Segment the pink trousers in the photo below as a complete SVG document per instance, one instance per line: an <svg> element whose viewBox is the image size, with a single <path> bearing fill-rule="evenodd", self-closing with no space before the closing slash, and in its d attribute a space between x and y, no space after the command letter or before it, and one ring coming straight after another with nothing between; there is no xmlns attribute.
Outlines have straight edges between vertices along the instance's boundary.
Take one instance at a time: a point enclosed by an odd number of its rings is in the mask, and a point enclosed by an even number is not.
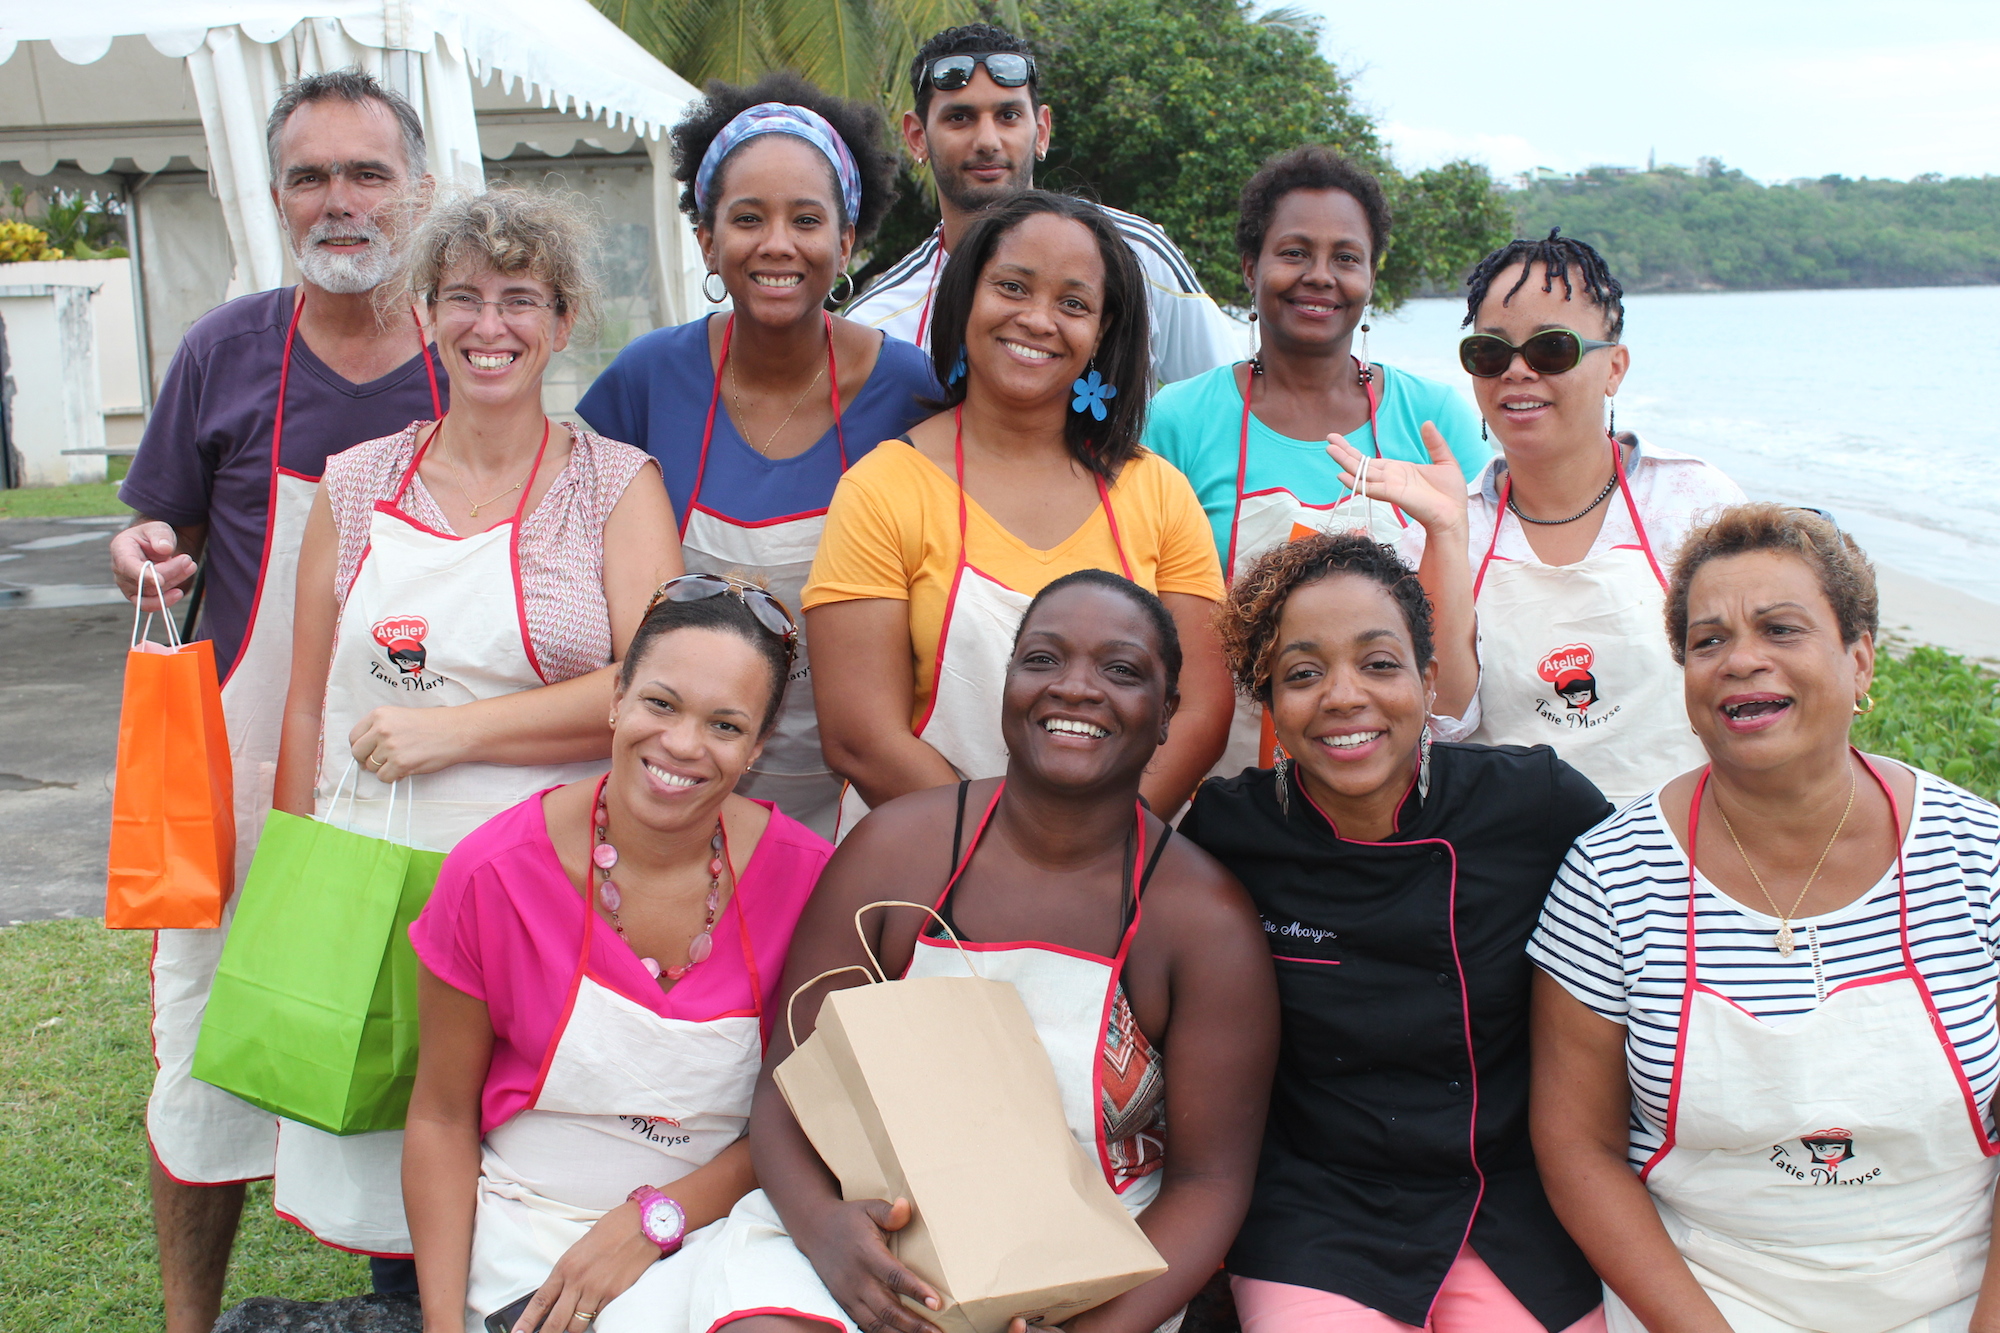
<svg viewBox="0 0 2000 1333"><path fill-rule="evenodd" d="M1419 1326L1406 1324L1348 1298L1311 1288L1233 1276L1231 1285L1243 1333L1408 1333ZM1469 1246L1465 1246L1451 1267L1423 1328L1430 1333L1544 1333L1544 1329ZM1564 1333L1605 1333L1605 1319L1601 1307L1570 1326Z"/></svg>

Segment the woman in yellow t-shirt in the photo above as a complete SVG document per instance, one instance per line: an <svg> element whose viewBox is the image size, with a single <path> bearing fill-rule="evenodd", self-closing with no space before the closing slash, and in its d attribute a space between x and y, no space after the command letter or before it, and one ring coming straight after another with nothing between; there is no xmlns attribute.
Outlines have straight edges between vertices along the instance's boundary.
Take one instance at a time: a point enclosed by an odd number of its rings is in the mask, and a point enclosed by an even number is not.
<svg viewBox="0 0 2000 1333"><path fill-rule="evenodd" d="M1007 764L999 726L1001 698L1020 615L1036 592L1063 574L1090 567L1118 572L1158 594L1174 618L1187 653L1177 713L1141 789L1155 812L1170 819L1221 753L1231 714L1230 687L1210 619L1224 588L1204 514L1186 478L1139 443L1149 386L1148 316L1142 275L1122 236L1099 208L1074 198L1031 189L986 214L952 255L936 289L931 346L946 409L856 462L837 487L803 603L815 657L815 694L824 753L850 785L840 821L844 833L868 806L926 787L999 775ZM1096 724L1056 713L1033 721L1081 740L1106 739ZM1074 686L1089 692L1121 679L1122 664L1107 658Z"/></svg>

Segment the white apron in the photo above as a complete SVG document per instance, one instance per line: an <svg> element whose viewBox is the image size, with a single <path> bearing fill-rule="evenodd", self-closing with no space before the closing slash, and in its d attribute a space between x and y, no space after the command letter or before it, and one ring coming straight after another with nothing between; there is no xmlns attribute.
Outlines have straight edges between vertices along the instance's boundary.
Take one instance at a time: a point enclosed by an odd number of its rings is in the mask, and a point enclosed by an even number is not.
<svg viewBox="0 0 2000 1333"><path fill-rule="evenodd" d="M1000 728L1000 705L1016 633L1032 596L1008 587L972 566L967 551L968 507L963 483L962 426L954 444L959 507L959 557L936 652L932 699L914 734L938 752L962 778L974 780L1002 775L1009 757ZM835 841L843 838L869 809L857 790L848 784L842 795ZM1094 478L1124 577L1133 579L1132 567L1125 554L1109 492L1101 476ZM954 415L962 419L962 405Z"/></svg>
<svg viewBox="0 0 2000 1333"><path fill-rule="evenodd" d="M236 903L232 893L218 928L156 931L152 961L153 1041L157 1075L146 1113L152 1150L169 1176L183 1184L222 1184L272 1175L276 1120L268 1113L190 1075L200 1023ZM282 356L271 444L271 475L264 544L255 598L240 650L220 688L233 766L236 834L235 883L243 883L271 804L291 663L297 564L305 528L319 480L281 467L284 408L292 353L303 308L303 295L296 298ZM418 342L429 379L434 410L442 416L434 366L418 320Z"/></svg>
<svg viewBox="0 0 2000 1333"><path fill-rule="evenodd" d="M393 498L374 507L369 546L347 595L336 633L323 714L318 806L324 817L335 777L346 764L349 732L367 713L380 706L439 707L498 697L544 684L528 633L518 574L517 543L540 452L512 519L461 539L425 529L396 507L415 477L427 444L417 449ZM275 1208L328 1244L377 1256L402 1257L411 1253L400 1188L401 1130L337 1136L292 1121L280 1121ZM524 766L467 762L413 779L408 807L411 845L445 852L483 822L534 793L602 772L603 760ZM387 803L392 789L369 773L357 777L356 826L387 826L370 811Z"/></svg>
<svg viewBox="0 0 2000 1333"><path fill-rule="evenodd" d="M1910 949L1899 818L1896 822L1901 958L1895 971L1843 983L1813 1012L1777 1028L1752 1017L1698 979L1694 921L1695 851L1705 770L1695 788L1689 820L1686 937L1689 1000L1679 1034L1663 1146L1641 1171L1667 1229L1702 1286L1775 1322L1767 1326L1830 1333L1879 1333L1913 1324L1941 1332L1950 1324L1925 1320L1977 1294L1984 1272L1991 1222L1996 1146ZM1613 1333L1641 1328L1616 1298L1606 1301ZM1887 782L1867 765L1886 796Z"/></svg>
<svg viewBox="0 0 2000 1333"><path fill-rule="evenodd" d="M1239 574L1272 548L1315 532L1359 531L1392 548L1399 548L1409 523L1394 505L1367 496L1367 461L1364 457L1356 491L1326 504L1309 504L1284 486L1246 493L1251 411L1250 394L1245 391L1239 433L1239 455L1229 545L1224 564L1225 579L1232 584ZM1210 777L1232 777L1250 767L1271 767L1275 753L1275 741L1266 706L1238 694L1227 744ZM1374 457L1383 458L1377 421L1381 390L1372 376L1365 384Z"/></svg>
<svg viewBox="0 0 2000 1333"><path fill-rule="evenodd" d="M1690 727L1683 698L1683 679L1664 638L1665 582L1626 479L1620 448L1613 442L1610 450L1621 494L1638 539L1637 545L1613 547L1574 564L1560 566L1495 558L1494 551L1508 512L1511 477L1502 482L1492 541L1476 572L1473 595L1478 613L1479 725L1468 740L1483 744L1552 745L1562 759L1586 774L1615 806L1623 806L1706 759Z"/></svg>
<svg viewBox="0 0 2000 1333"><path fill-rule="evenodd" d="M1164 1172L1156 1171L1119 1183L1104 1139L1102 1103L1103 1043L1119 980L1142 916L1143 884L1139 869L1146 861L1143 809L1134 808L1141 825L1134 865L1134 915L1111 958L1034 943L964 943L920 935L904 978L963 974L974 957L978 977L1014 983L1052 1063L1069 1128L1082 1150L1097 1163L1129 1214L1136 1217L1157 1197ZM698 1273L685 1306L672 1305L674 1317L658 1326L669 1333L720 1333L729 1321L760 1312L780 1312L837 1325L848 1333L861 1333L790 1238L764 1192L757 1189L739 1202L725 1221L702 1235ZM940 913L977 846L998 801L997 789L971 841L936 903ZM1184 1311L1164 1322L1155 1333L1178 1333Z"/></svg>
<svg viewBox="0 0 2000 1333"><path fill-rule="evenodd" d="M585 907L584 936L566 1019L551 1045L532 1105L485 1135L477 1193L465 1333L483 1333L484 1317L539 1288L563 1254L638 1185L665 1186L711 1161L745 1133L762 1056L761 985L738 895L731 896L757 1007L702 1022L665 1018L602 982L588 966L589 946L598 926ZM596 1333L655 1333L664 1309L685 1300L687 1248L650 1268L630 1289L600 1308ZM567 1198L549 1197L549 1183L573 1177L585 1156L616 1153L616 1165L562 1192Z"/></svg>
<svg viewBox="0 0 2000 1333"><path fill-rule="evenodd" d="M809 651L799 611L802 593L825 525L826 506L808 512L751 522L736 520L699 504L734 324L733 314L725 326L694 485L679 531L688 572L736 573L760 580L801 622L801 630L784 700L759 760L737 785L738 794L776 802L785 813L823 836L832 836L837 818L842 783L824 761L813 697ZM842 474L849 467L842 431L837 362L834 357L831 318L827 316L828 368L834 424Z"/></svg>

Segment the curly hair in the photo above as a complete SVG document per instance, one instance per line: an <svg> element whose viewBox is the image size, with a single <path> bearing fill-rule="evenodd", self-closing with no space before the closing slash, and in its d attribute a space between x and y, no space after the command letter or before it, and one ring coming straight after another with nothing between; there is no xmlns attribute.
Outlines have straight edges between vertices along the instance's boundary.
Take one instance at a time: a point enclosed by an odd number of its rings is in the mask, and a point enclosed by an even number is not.
<svg viewBox="0 0 2000 1333"><path fill-rule="evenodd" d="M1151 623L1158 641L1157 645L1164 668L1166 692L1170 698L1178 692L1178 682L1183 663L1183 651L1177 627L1171 613L1157 595L1140 585L1115 573L1095 568L1084 568L1062 576L1042 587L1024 612L1013 639L1017 647L1021 634L1041 604L1054 594L1072 586L1084 585L1105 588L1124 596L1142 611Z"/></svg>
<svg viewBox="0 0 2000 1333"><path fill-rule="evenodd" d="M556 313L576 316L575 337L586 341L596 324L603 291L599 259L601 228L593 205L581 195L565 191L497 184L483 193L444 199L433 206L410 242L407 284L410 292L434 309L442 286L460 265L470 263L508 275L526 275L548 284L554 291Z"/></svg>
<svg viewBox="0 0 2000 1333"><path fill-rule="evenodd" d="M1276 206L1285 195L1298 190L1341 190L1361 205L1369 225L1371 265L1378 268L1390 238L1392 217L1379 180L1365 168L1329 147L1305 145L1270 157L1245 185L1241 193L1235 239L1241 257L1254 260L1261 252Z"/></svg>
<svg viewBox="0 0 2000 1333"><path fill-rule="evenodd" d="M1317 533L1281 544L1264 553L1232 586L1216 615L1217 631L1237 689L1246 697L1268 704L1271 698L1271 674L1282 613L1291 595L1299 588L1336 574L1355 574L1378 584L1396 601L1403 615L1419 671L1429 664L1434 654L1432 608L1419 580L1392 548L1355 531Z"/></svg>
<svg viewBox="0 0 2000 1333"><path fill-rule="evenodd" d="M965 401L969 376L954 376L980 279L1001 239L1030 216L1049 214L1081 223L1093 233L1105 273L1098 349L1091 365L1116 391L1109 399L1107 419L1100 423L1087 413L1072 411L1066 414L1065 437L1073 458L1090 471L1110 482L1124 464L1138 455L1151 388L1150 314L1144 277L1122 233L1103 210L1087 200L1037 189L1026 189L983 212L945 264L935 290L930 337L934 372L944 391L935 402L946 410Z"/></svg>
<svg viewBox="0 0 2000 1333"><path fill-rule="evenodd" d="M1770 550L1798 557L1812 570L1835 615L1844 646L1879 631L1878 593L1873 565L1858 545L1821 511L1767 503L1747 503L1726 508L1689 533L1674 556L1664 619L1674 661L1685 665L1689 591L1696 572L1711 560Z"/></svg>
<svg viewBox="0 0 2000 1333"><path fill-rule="evenodd" d="M1543 292L1552 292L1555 281L1562 281L1566 301L1574 296L1570 273L1573 264L1583 284L1588 298L1604 312L1608 340L1616 342L1622 335L1624 315L1622 286L1611 273L1602 254L1584 240L1561 236L1558 225L1542 240L1515 239L1484 257L1468 276L1467 313L1460 327L1471 327L1496 277L1517 262L1524 270L1502 299L1503 307L1525 285L1535 265L1543 266Z"/></svg>
<svg viewBox="0 0 2000 1333"><path fill-rule="evenodd" d="M1030 57L1030 70L1026 88L1031 108L1039 105L1039 74L1032 45L1003 28L987 23L972 23L943 30L929 38L915 55L908 72L914 99L914 111L920 122L925 121L934 91L925 75L931 62L944 56L966 54L1020 54Z"/></svg>
<svg viewBox="0 0 2000 1333"><path fill-rule="evenodd" d="M862 191L857 216L849 218L837 184L832 195L842 224L855 227L857 247L872 238L896 197L897 158L887 149L883 114L873 105L826 92L793 71L783 70L765 75L747 88L716 80L709 81L702 100L695 103L670 132L676 180L684 185L678 205L683 214L702 227L714 227L714 200L705 211L696 202L693 184L708 148L720 131L738 114L761 103L775 102L807 108L827 120L845 143L854 160ZM724 165L750 141L738 144L724 160ZM835 179L829 163L828 181Z"/></svg>

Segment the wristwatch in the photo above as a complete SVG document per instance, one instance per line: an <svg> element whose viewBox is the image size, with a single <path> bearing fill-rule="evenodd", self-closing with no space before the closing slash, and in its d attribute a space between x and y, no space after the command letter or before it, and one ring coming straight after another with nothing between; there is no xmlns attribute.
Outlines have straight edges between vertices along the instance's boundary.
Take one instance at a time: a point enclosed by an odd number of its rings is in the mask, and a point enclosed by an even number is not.
<svg viewBox="0 0 2000 1333"><path fill-rule="evenodd" d="M687 1228L685 1212L676 1200L650 1185L641 1185L628 1195L628 1201L638 1204L640 1227L643 1235L660 1249L663 1257L677 1251L683 1244Z"/></svg>

